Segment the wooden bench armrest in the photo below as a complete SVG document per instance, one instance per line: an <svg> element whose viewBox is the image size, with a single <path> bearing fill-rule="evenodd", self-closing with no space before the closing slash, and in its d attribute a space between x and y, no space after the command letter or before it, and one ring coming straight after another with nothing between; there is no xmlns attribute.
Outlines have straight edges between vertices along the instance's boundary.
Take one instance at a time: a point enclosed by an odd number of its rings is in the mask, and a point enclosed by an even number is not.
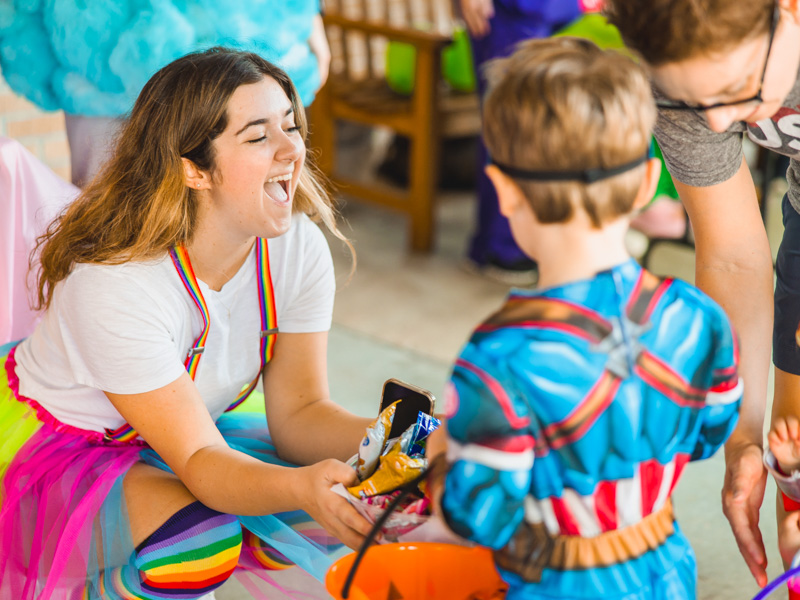
<svg viewBox="0 0 800 600"><path fill-rule="evenodd" d="M408 28L401 28L382 23L349 19L337 14L324 14L323 19L324 25L332 25L340 27L344 30L353 30L368 34L379 35L393 41L406 42L422 49L439 49L452 42L453 37L440 33L434 33Z"/></svg>

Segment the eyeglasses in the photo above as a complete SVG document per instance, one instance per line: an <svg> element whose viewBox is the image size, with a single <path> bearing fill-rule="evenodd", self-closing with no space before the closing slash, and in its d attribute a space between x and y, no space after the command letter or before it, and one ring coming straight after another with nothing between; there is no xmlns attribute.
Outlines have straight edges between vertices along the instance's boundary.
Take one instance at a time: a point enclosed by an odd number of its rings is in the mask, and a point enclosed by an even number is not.
<svg viewBox="0 0 800 600"><path fill-rule="evenodd" d="M757 92L754 96L738 100L726 102L719 102L707 105L703 104L686 102L677 100L665 99L656 100L656 107L671 110L682 110L705 111L722 107L737 106L752 103L763 103L762 94L765 76L771 52L775 33L780 17L780 7L776 0L772 15L769 33L767 52L761 75L760 84Z"/></svg>

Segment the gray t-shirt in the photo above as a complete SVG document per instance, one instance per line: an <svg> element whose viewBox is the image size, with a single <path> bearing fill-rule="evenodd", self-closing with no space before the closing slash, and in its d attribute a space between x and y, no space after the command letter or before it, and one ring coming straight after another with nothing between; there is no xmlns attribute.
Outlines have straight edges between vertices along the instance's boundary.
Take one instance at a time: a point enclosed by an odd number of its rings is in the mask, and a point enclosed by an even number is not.
<svg viewBox="0 0 800 600"><path fill-rule="evenodd" d="M718 133L711 130L702 114L691 111L660 110L655 129L655 136L662 150L668 170L675 179L685 184L697 187L711 186L728 180L738 171L742 160L742 133L745 132L754 143L791 158L787 176L789 187L789 199L793 207L800 213L800 72L780 111L770 118L754 123L736 122L726 132Z"/></svg>

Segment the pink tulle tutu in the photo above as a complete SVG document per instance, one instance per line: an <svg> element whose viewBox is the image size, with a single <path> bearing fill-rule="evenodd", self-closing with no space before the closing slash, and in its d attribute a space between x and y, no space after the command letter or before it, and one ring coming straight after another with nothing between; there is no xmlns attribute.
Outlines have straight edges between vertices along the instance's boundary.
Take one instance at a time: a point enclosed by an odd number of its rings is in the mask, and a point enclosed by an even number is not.
<svg viewBox="0 0 800 600"><path fill-rule="evenodd" d="M123 476L137 460L168 469L147 445L107 441L101 433L83 430L58 422L34 400L20 396L13 348L7 357L0 358L6 369L0 369L0 543L0 598L19 600L51 599L78 600L102 598L99 584L103 571L128 564L134 550L122 490ZM291 597L309 597L280 587L269 575L269 569L281 569L296 563L321 581L333 555L342 545L330 537L304 513L297 511L261 517L239 517L247 531L245 547L236 574L254 598L268 598L276 587ZM218 425L231 446L266 461L283 465L270 443L262 415L233 413L221 417ZM269 545L257 546L258 539L268 540Z"/></svg>

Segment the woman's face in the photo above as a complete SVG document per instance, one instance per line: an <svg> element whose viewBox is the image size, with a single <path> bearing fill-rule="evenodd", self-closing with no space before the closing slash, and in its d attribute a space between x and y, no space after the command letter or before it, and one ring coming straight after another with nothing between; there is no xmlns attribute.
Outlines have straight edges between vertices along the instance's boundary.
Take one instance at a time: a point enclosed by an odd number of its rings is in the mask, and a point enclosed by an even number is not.
<svg viewBox="0 0 800 600"><path fill-rule="evenodd" d="M754 96L761 85L763 102L752 102L738 105L721 107L704 111L709 127L715 131L724 131L732 124L739 121L754 122L773 116L781 107L783 102L795 83L800 59L800 28L793 12L782 9L771 48L766 34L740 43L723 53L709 56L699 56L653 68L652 74L655 85L671 99L706 105L722 102L730 102Z"/></svg>
<svg viewBox="0 0 800 600"><path fill-rule="evenodd" d="M227 108L228 126L213 142L215 167L209 185L211 222L217 227L225 227L229 236L248 238L255 236L269 238L276 237L286 232L291 224L293 198L297 187L306 152L304 141L297 125L291 102L278 82L266 75L260 82L240 86L231 96Z"/></svg>

